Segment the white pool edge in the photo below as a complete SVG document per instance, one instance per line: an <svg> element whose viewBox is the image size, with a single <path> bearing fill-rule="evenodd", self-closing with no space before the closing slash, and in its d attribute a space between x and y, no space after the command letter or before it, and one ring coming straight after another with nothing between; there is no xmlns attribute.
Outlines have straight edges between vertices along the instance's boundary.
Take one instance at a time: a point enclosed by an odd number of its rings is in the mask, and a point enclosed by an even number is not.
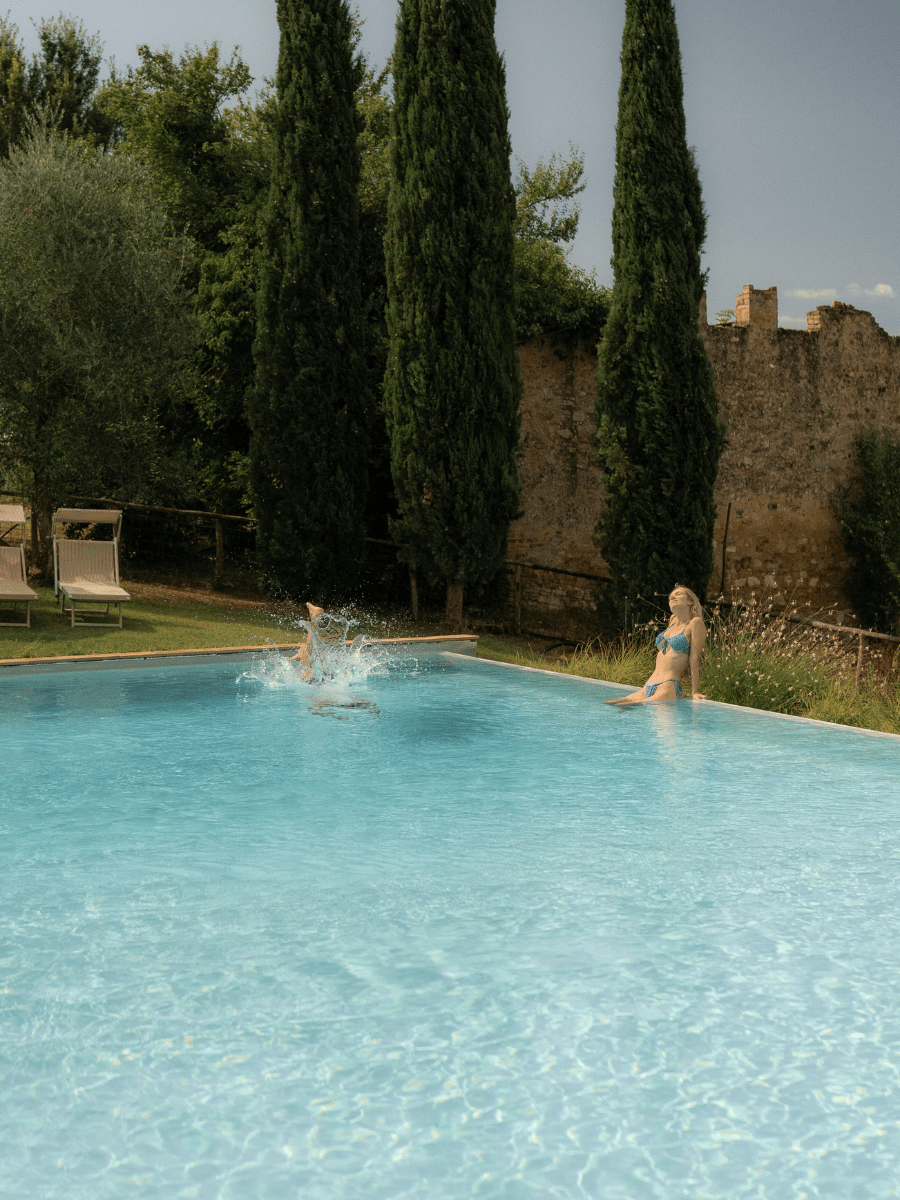
<svg viewBox="0 0 900 1200"><path fill-rule="evenodd" d="M280 655L296 650L300 642L283 644L176 651L133 652L119 655L77 656L32 660L25 659L0 661L0 679L40 674L137 669L184 665L201 662L249 662L273 655ZM468 659L476 658L478 636L440 635L430 638L372 639L368 644L404 653L413 658L427 659L445 653L448 643L454 645L456 656Z"/></svg>
<svg viewBox="0 0 900 1200"><path fill-rule="evenodd" d="M709 706L733 712L743 712L755 716L775 719L880 738L891 739L900 742L900 734L896 734L836 723L800 716L785 714L722 702L706 700L700 702L704 707ZM576 680L582 683L619 689L625 692L634 692L635 686L594 679L573 674L495 660L475 657L477 662L520 671L532 672L563 679ZM464 657L449 651L442 651L445 657Z"/></svg>

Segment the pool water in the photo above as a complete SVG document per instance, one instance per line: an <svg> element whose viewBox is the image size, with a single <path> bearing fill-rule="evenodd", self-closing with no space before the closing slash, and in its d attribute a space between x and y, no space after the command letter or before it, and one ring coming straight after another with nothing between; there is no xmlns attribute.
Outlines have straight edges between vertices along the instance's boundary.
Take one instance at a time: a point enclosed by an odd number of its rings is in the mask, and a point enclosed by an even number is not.
<svg viewBox="0 0 900 1200"><path fill-rule="evenodd" d="M897 1196L900 1188L900 742L684 702L624 712L601 704L613 691L580 681L451 657L315 689L290 669L225 662L0 678L0 1196L26 1200L103 1200L125 1196L384 1200L411 1197L601 1197L606 1200Z"/></svg>

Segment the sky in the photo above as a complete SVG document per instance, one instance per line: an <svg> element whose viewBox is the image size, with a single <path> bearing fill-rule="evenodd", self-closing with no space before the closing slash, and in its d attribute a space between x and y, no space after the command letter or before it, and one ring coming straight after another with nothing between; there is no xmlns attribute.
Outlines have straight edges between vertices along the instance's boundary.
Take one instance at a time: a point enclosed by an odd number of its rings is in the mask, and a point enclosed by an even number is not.
<svg viewBox="0 0 900 1200"><path fill-rule="evenodd" d="M675 0L684 71L688 141L696 147L709 223L704 265L709 269L708 314L732 307L744 284L778 287L780 325L805 329L807 311L836 299L870 311L890 334L900 333L900 155L898 151L900 2L893 0ZM610 240L619 59L625 0L497 0L496 37L506 65L513 154L530 166L573 143L584 152L586 189L572 260L611 285ZM63 11L99 34L119 70L137 62L137 44L174 50L217 40L226 51L237 45L256 79L274 74L279 45L273 0L62 0ZM382 65L392 48L398 0L356 0L363 25L363 49L373 65ZM32 22L57 13L60 0L6 0L28 50L38 46Z"/></svg>

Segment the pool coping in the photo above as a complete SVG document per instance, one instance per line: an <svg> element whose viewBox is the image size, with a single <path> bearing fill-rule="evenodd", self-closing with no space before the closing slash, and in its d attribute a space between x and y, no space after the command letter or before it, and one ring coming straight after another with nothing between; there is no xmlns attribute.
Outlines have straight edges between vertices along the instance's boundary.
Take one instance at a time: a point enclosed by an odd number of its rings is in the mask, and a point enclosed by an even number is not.
<svg viewBox="0 0 900 1200"><path fill-rule="evenodd" d="M144 651L87 655L69 655L38 658L0 659L0 676L45 673L73 668L94 669L121 667L136 667L180 659L219 658L241 661L262 654L295 650L304 643L305 638L285 643L269 643L251 646L213 647L156 651ZM456 652L460 657L473 658L477 656L478 634L458 634L417 637L373 639L367 644L402 647L410 646L422 651L433 649L438 652L448 652L443 648L449 644L457 647Z"/></svg>
<svg viewBox="0 0 900 1200"><path fill-rule="evenodd" d="M900 734L878 731L856 726L851 726L796 715L786 714L723 702L704 700L701 704L731 711L735 711L835 730L900 741ZM628 692L634 692L634 685L616 683L573 674L485 658L476 658L476 661L517 670L534 672L558 678L578 680L587 684L616 688ZM444 651L450 657L454 656L452 652Z"/></svg>

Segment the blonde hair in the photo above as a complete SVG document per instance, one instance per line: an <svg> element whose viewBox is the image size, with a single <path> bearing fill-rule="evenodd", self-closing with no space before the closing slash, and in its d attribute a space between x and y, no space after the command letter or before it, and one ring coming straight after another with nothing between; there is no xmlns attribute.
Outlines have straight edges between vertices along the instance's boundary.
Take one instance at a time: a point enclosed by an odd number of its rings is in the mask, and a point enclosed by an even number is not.
<svg viewBox="0 0 900 1200"><path fill-rule="evenodd" d="M699 599L692 590L683 585L676 583L669 594L669 600L674 593L679 591L685 593L689 600L691 619L698 617L703 621L702 607ZM671 626L677 619L673 612L667 625Z"/></svg>

